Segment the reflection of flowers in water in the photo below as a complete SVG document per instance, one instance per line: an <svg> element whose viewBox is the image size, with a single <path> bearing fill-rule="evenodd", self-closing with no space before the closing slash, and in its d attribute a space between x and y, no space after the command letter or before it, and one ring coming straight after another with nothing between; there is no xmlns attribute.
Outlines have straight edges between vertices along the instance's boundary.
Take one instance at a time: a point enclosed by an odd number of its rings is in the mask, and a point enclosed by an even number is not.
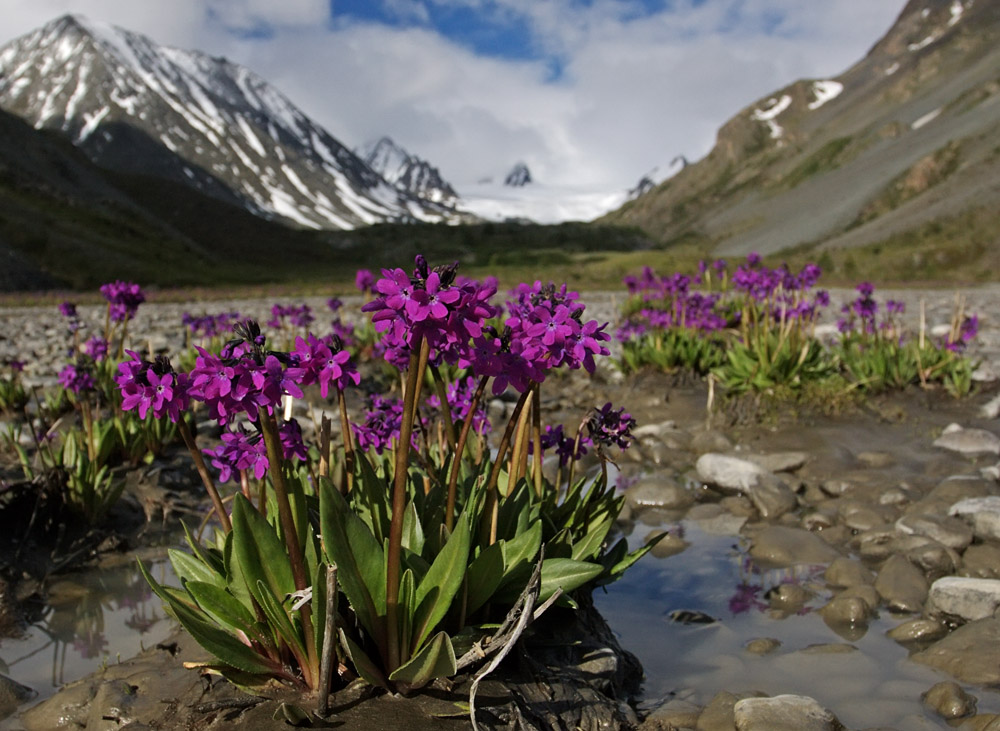
<svg viewBox="0 0 1000 731"><path fill-rule="evenodd" d="M737 585L735 593L729 598L729 610L733 615L744 613L752 609L760 611L766 610L769 605L758 597L762 592L762 587L742 582Z"/></svg>
<svg viewBox="0 0 1000 731"><path fill-rule="evenodd" d="M729 610L734 616L754 610L761 612L774 608L768 599L784 585L800 586L813 580L823 570L822 566L799 565L790 567L774 569L763 569L755 564L746 554L739 553L739 579L728 603ZM812 609L804 604L794 610L797 615L808 614Z"/></svg>
<svg viewBox="0 0 1000 731"><path fill-rule="evenodd" d="M72 645L82 658L87 659L91 659L104 656L109 642L102 631L91 631L91 628L87 628L84 632L79 633L74 639Z"/></svg>

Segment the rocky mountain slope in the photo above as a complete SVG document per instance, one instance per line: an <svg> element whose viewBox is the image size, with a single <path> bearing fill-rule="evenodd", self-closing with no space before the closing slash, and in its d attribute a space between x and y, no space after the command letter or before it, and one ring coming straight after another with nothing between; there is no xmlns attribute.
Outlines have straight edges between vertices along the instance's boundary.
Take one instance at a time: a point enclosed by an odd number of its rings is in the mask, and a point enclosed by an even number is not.
<svg viewBox="0 0 1000 731"><path fill-rule="evenodd" d="M821 250L880 245L919 232L932 234L937 230L961 230L962 245L975 251L996 247L1000 207L1000 3L992 0L910 0L891 29L861 61L836 78L798 81L742 109L719 130L716 145L704 159L689 165L651 191L602 218L603 222L637 225L664 243L691 242L716 254L770 253L803 246Z"/></svg>
<svg viewBox="0 0 1000 731"><path fill-rule="evenodd" d="M160 46L145 36L68 14L0 49L0 107L22 117L38 128L60 130L100 166L124 173L150 175L187 186L264 217L314 229L348 229L377 222L410 220L441 221L450 215L448 208L396 189L259 76L222 58Z"/></svg>
<svg viewBox="0 0 1000 731"><path fill-rule="evenodd" d="M387 181L408 194L451 208L455 207L459 196L449 182L442 177L438 169L419 157L410 153L388 137L384 136L357 151L360 158Z"/></svg>

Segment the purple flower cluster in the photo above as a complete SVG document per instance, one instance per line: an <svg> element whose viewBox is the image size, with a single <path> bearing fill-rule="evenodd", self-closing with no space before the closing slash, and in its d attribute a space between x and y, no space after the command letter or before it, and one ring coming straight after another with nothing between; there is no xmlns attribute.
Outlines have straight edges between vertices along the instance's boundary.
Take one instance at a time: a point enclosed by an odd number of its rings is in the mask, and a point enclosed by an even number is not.
<svg viewBox="0 0 1000 731"><path fill-rule="evenodd" d="M151 410L155 418L161 418L165 415L176 424L182 412L188 408L189 401L188 376L183 373L175 373L167 358L160 356L151 362L143 359L138 353L128 350L129 359L119 364L115 381L119 386L122 396L122 409L126 411L137 409L140 418L145 418Z"/></svg>
<svg viewBox="0 0 1000 731"><path fill-rule="evenodd" d="M358 446L361 451L366 451L373 448L379 455L392 446L392 440L399 438L403 412L403 403L401 399L387 398L374 393L370 398L368 407L365 413L365 424L351 424L358 442ZM414 441L417 436L414 431Z"/></svg>
<svg viewBox="0 0 1000 731"><path fill-rule="evenodd" d="M106 339L100 336L95 335L86 341L83 347L86 354L96 362L100 362L106 358L108 353L108 343Z"/></svg>
<svg viewBox="0 0 1000 731"><path fill-rule="evenodd" d="M944 347L949 350L956 353L964 352L967 346L978 334L979 322L977 314L965 317L959 326L958 331L953 339L950 335L946 341Z"/></svg>
<svg viewBox="0 0 1000 731"><path fill-rule="evenodd" d="M885 302L885 317L878 322L879 305L874 296L874 286L869 282L862 282L855 287L859 295L852 301L842 306L841 311L842 316L837 322L838 331L845 335L857 334L868 336L880 333L901 339L902 329L898 320L905 310L905 304L891 299Z"/></svg>
<svg viewBox="0 0 1000 731"><path fill-rule="evenodd" d="M362 307L363 312L373 312L372 321L377 332L382 333L382 346L387 360L398 365L407 362L411 351L422 339L426 339L431 349L432 358L451 364L468 365L471 359L470 338L481 336L485 321L498 313L489 301L496 289L475 283L455 284L456 264L431 270L422 256L418 255L412 277L401 268L382 270L383 277L374 284L377 297Z"/></svg>
<svg viewBox="0 0 1000 731"><path fill-rule="evenodd" d="M209 457L212 465L219 470L219 481L227 482L239 476L240 472L246 471L258 480L262 479L269 469L265 443L260 432L249 433L242 429L231 432L226 432L221 435L221 444L214 448L202 450ZM286 459L304 460L308 455L302 439L301 427L293 418L279 426L279 435L282 447L282 456Z"/></svg>
<svg viewBox="0 0 1000 731"><path fill-rule="evenodd" d="M374 293L376 280L374 275L369 269L360 269L356 272L355 283L356 288L363 294Z"/></svg>
<svg viewBox="0 0 1000 731"><path fill-rule="evenodd" d="M240 314L235 311L213 314L207 314L200 316L195 316L185 311L182 316L182 324L188 327L192 335L209 338L229 333L234 323L240 320Z"/></svg>
<svg viewBox="0 0 1000 731"><path fill-rule="evenodd" d="M282 397L286 394L301 398L303 394L298 384L304 376L304 370L296 365L293 359L284 354L264 350L265 340L256 322L248 320L233 327L239 338L228 342L218 357L197 346L198 355L191 377L190 396L205 403L211 415L221 423L225 423L239 413L247 413L251 420L256 419L259 407L272 413L280 404Z"/></svg>
<svg viewBox="0 0 1000 731"><path fill-rule="evenodd" d="M70 333L76 333L82 326L75 303L64 301L58 307L60 314L67 319L67 326Z"/></svg>
<svg viewBox="0 0 1000 731"><path fill-rule="evenodd" d="M331 385L342 392L352 384L356 386L360 383L360 376L351 360L350 353L344 348L341 340L336 335L320 339L309 333L306 338L297 337L292 358L302 372L299 384L305 386L319 383L322 397L327 399Z"/></svg>
<svg viewBox="0 0 1000 731"><path fill-rule="evenodd" d="M275 329L283 329L286 323L293 327L306 328L315 320L310 306L306 304L296 305L288 305L274 304L271 309L271 318L267 323L268 326Z"/></svg>
<svg viewBox="0 0 1000 731"><path fill-rule="evenodd" d="M96 382L88 366L85 362L82 361L75 364L69 364L64 367L58 375L58 382L67 390L77 394L84 392L92 391L96 389Z"/></svg>
<svg viewBox="0 0 1000 731"><path fill-rule="evenodd" d="M473 396L477 387L476 379L472 376L449 383L446 393L450 410L454 419L464 421L468 416ZM480 403L472 417L472 430L479 434L485 434L492 428L484 405ZM427 397L426 404L433 409L439 409L441 405L437 394Z"/></svg>
<svg viewBox="0 0 1000 731"><path fill-rule="evenodd" d="M134 317L139 305L147 300L138 284L120 281L115 281L101 286L100 291L109 304L109 312L111 320L115 322L124 322Z"/></svg>
<svg viewBox="0 0 1000 731"><path fill-rule="evenodd" d="M553 426L548 424L546 426L541 438L541 447L544 452L554 449L559 461L560 468L565 467L569 462L579 460L588 453L587 447L592 444L590 437L584 434L580 434L580 440L578 446L574 436L565 434L563 424ZM529 454L533 454L533 441L529 441Z"/></svg>
<svg viewBox="0 0 1000 731"><path fill-rule="evenodd" d="M622 449L627 449L630 445L633 437L631 431L636 425L635 419L622 408L614 410L610 401L599 409L594 409L587 423L589 435L594 444L608 446L615 444Z"/></svg>

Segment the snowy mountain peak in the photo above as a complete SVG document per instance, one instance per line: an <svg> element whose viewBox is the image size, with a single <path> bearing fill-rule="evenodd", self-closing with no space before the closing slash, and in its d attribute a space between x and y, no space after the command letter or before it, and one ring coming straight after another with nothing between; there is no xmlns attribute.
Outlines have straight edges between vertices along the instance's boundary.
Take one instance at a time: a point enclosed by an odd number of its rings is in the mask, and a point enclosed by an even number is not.
<svg viewBox="0 0 1000 731"><path fill-rule="evenodd" d="M303 227L344 229L389 220L445 220L452 214L445 206L413 196L391 185L263 79L242 66L198 52L160 46L145 36L76 15L66 15L0 48L0 107L27 119L34 127L62 130L98 164L114 169L171 179L270 218L282 219Z"/></svg>
<svg viewBox="0 0 1000 731"><path fill-rule="evenodd" d="M403 192L434 203L448 207L454 207L458 199L458 195L453 188L440 174L437 168L420 158L411 154L388 137L384 136L376 141L366 145L358 151L359 157L387 181Z"/></svg>
<svg viewBox="0 0 1000 731"><path fill-rule="evenodd" d="M532 182L532 176L526 164L522 162L518 162L505 177L504 181L504 185L514 187L522 187Z"/></svg>

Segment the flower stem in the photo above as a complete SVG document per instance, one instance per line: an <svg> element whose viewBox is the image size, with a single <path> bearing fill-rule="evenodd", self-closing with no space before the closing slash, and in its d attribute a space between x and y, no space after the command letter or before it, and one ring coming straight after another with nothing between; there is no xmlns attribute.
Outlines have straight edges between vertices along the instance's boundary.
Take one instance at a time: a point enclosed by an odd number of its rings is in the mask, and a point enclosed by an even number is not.
<svg viewBox="0 0 1000 731"><path fill-rule="evenodd" d="M498 452L492 467L487 483L487 496L484 516L489 514L489 545L495 544L496 540L498 512L498 495L497 484L499 477L500 468L502 464L516 424L519 422L521 414L531 389L527 389L521 395L510 418L498 448Z"/></svg>
<svg viewBox="0 0 1000 731"><path fill-rule="evenodd" d="M542 463L543 465L541 438L541 413L540 384L535 384L532 390L533 394L532 409L533 467L532 467L534 486L537 497L541 498L543 489Z"/></svg>
<svg viewBox="0 0 1000 731"><path fill-rule="evenodd" d="M450 533L454 526L458 473L473 420L473 417L485 390L489 376L483 376L480 380L471 402L454 450L448 485L448 492L445 516L447 529Z"/></svg>
<svg viewBox="0 0 1000 731"><path fill-rule="evenodd" d="M201 453L198 449L193 436L184 418L180 418L177 423L180 434L191 454L197 470L210 497L220 523L227 534L231 531L231 523L220 496L208 471Z"/></svg>
<svg viewBox="0 0 1000 731"><path fill-rule="evenodd" d="M355 458L353 439L353 434L348 417L345 397L343 390L337 388L338 400L341 422L342 437L344 446L345 456L344 472L345 476L344 492L348 492L352 489L353 485Z"/></svg>
<svg viewBox="0 0 1000 731"><path fill-rule="evenodd" d="M311 585L304 565L302 551L289 500L282 469L282 459L280 439L274 416L263 407L258 407L258 416L268 456L269 473L274 490L281 526L289 556L295 586L298 591L306 589ZM303 637L308 659L308 667L302 668L306 684L312 687L317 679L318 665L311 616L311 608L307 603L299 610L302 623Z"/></svg>
<svg viewBox="0 0 1000 731"><path fill-rule="evenodd" d="M399 588L401 569L401 549L403 521L406 504L406 487L408 472L409 450L420 382L419 375L421 356L425 346L422 337L419 347L411 351L405 388L403 412L396 452L394 480L392 491L392 510L387 557L386 580L386 658L387 670L391 674L402 662L399 632Z"/></svg>

